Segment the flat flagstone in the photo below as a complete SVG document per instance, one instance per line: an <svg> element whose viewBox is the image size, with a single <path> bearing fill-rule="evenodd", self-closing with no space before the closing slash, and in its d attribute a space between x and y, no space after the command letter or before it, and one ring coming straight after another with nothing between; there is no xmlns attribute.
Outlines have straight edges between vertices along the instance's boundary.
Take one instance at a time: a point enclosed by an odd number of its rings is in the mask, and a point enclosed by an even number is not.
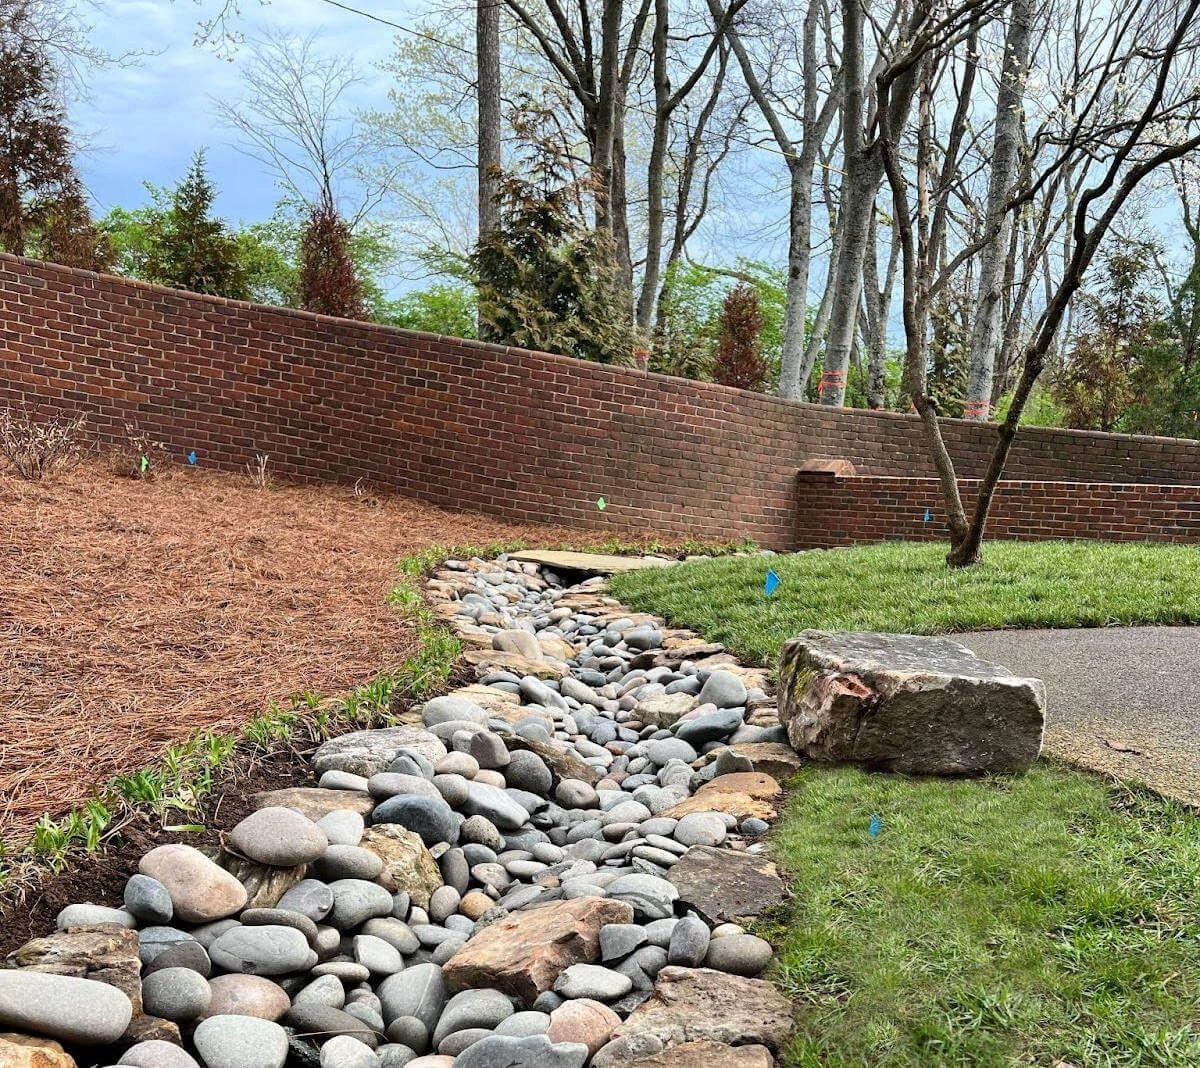
<svg viewBox="0 0 1200 1068"><path fill-rule="evenodd" d="M553 569L576 571L600 575L609 575L654 567L672 566L677 561L656 557L639 557L566 551L524 550L510 554L511 559L533 563Z"/></svg>
<svg viewBox="0 0 1200 1068"><path fill-rule="evenodd" d="M785 886L774 864L764 855L708 846L693 846L669 871L666 877L678 890L680 902L696 911L712 925L743 921L761 916L781 903L785 897Z"/></svg>

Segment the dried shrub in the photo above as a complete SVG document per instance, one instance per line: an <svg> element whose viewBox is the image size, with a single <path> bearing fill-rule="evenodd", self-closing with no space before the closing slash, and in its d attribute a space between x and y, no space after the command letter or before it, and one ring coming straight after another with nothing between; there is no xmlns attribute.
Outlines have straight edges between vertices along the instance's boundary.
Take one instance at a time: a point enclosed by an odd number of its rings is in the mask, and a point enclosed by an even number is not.
<svg viewBox="0 0 1200 1068"><path fill-rule="evenodd" d="M253 459L246 464L246 472L251 485L258 489L263 490L269 488L271 480L269 472L269 454L256 453Z"/></svg>
<svg viewBox="0 0 1200 1068"><path fill-rule="evenodd" d="M126 423L124 437L111 453L111 466L114 473L120 476L143 480L153 479L167 465L167 449L165 444L155 439L146 431L135 424Z"/></svg>
<svg viewBox="0 0 1200 1068"><path fill-rule="evenodd" d="M715 380L721 384L748 390L762 391L767 378L768 369L762 350L762 334L764 322L757 290L753 285L743 282L732 288L725 299L720 318L720 327L714 371Z"/></svg>
<svg viewBox="0 0 1200 1068"><path fill-rule="evenodd" d="M26 480L37 481L56 470L69 469L81 460L86 449L82 437L87 416L81 415L71 419L37 421L26 412L3 409L0 413L0 452L8 461L18 476Z"/></svg>

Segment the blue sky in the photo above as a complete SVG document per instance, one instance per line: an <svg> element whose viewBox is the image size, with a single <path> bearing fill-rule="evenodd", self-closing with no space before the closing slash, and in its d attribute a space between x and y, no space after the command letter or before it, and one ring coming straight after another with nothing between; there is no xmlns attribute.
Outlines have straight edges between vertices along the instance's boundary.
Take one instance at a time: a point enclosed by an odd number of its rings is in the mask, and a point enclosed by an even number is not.
<svg viewBox="0 0 1200 1068"><path fill-rule="evenodd" d="M238 96L238 55L224 59L211 47L194 44L199 21L215 9L214 0L108 0L92 16L93 42L113 53L142 53L136 62L92 73L89 96L73 105L73 120L87 147L80 164L88 187L101 213L114 205L133 206L144 201L143 180L170 185L182 175L197 148L207 147L210 170L219 187L218 212L233 220L251 221L268 216L280 193L260 164L235 149L233 133L218 122L211 98ZM315 31L332 51L355 53L374 77L361 87L364 104L381 102L384 77L375 72L375 65L392 51L392 34L377 24L316 0L274 0L268 5L245 0L237 27L247 35L272 27L303 35ZM387 15L400 22L410 17L414 8L402 0L387 7Z"/></svg>

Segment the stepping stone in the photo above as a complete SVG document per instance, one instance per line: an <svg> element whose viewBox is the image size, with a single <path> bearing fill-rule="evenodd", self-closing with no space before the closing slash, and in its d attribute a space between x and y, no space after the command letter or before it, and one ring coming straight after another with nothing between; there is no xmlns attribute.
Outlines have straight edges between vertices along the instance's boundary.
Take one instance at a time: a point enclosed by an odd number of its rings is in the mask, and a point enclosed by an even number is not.
<svg viewBox="0 0 1200 1068"><path fill-rule="evenodd" d="M677 561L654 557L636 557L566 551L523 550L509 555L510 559L537 564L558 571L574 571L592 575L609 575L655 567L671 566Z"/></svg>

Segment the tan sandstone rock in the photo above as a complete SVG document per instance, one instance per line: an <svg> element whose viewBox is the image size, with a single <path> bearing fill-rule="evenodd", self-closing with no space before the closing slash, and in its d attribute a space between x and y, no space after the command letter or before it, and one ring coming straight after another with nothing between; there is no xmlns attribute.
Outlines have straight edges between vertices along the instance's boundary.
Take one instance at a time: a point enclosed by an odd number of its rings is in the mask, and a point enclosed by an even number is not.
<svg viewBox="0 0 1200 1068"><path fill-rule="evenodd" d="M773 802L782 792L779 783L771 776L758 772L740 772L716 777L704 785L691 797L667 810L663 815L678 818L692 812L715 811L727 812L740 820L750 816L772 821L777 814Z"/></svg>
<svg viewBox="0 0 1200 1068"><path fill-rule="evenodd" d="M54 1040L8 1032L0 1034L0 1068L76 1068L76 1061Z"/></svg>
<svg viewBox="0 0 1200 1068"><path fill-rule="evenodd" d="M363 815L369 814L377 803L366 791L327 789L316 787L297 787L257 793L251 796L251 800L256 809L277 806L293 808L314 821L318 821L331 812L343 809L349 809Z"/></svg>
<svg viewBox="0 0 1200 1068"><path fill-rule="evenodd" d="M382 824L365 829L360 845L382 859L385 866L376 881L393 893L405 891L410 894L413 904L421 908L427 907L430 895L443 883L438 864L424 844L419 835L397 824Z"/></svg>
<svg viewBox="0 0 1200 1068"><path fill-rule="evenodd" d="M114 924L93 924L74 927L29 941L8 955L7 964L11 967L102 982L121 990L131 1001L134 1016L141 1015L141 964L138 951L139 944L137 932Z"/></svg>
<svg viewBox="0 0 1200 1068"><path fill-rule="evenodd" d="M613 1040L598 1053L592 1062L593 1068L620 1068L636 1062L638 1057L661 1053L665 1048L682 1043L706 1041L721 1046L759 1045L778 1052L791 1026L791 1004L769 982L735 976L705 968L693 969L669 966L659 972L652 996L632 1013L615 1033Z"/></svg>
<svg viewBox="0 0 1200 1068"><path fill-rule="evenodd" d="M627 903L605 898L581 897L511 914L478 932L443 966L443 978L448 988L455 991L470 988L493 987L529 1003L552 987L559 974L574 963L595 963L599 956L599 931L605 924L633 922L633 908Z"/></svg>
<svg viewBox="0 0 1200 1068"><path fill-rule="evenodd" d="M762 1045L752 1045L733 1047L705 1040L674 1045L665 1048L660 1052L640 1056L633 1060L625 1062L625 1068L773 1068L777 1063L769 1050Z"/></svg>

